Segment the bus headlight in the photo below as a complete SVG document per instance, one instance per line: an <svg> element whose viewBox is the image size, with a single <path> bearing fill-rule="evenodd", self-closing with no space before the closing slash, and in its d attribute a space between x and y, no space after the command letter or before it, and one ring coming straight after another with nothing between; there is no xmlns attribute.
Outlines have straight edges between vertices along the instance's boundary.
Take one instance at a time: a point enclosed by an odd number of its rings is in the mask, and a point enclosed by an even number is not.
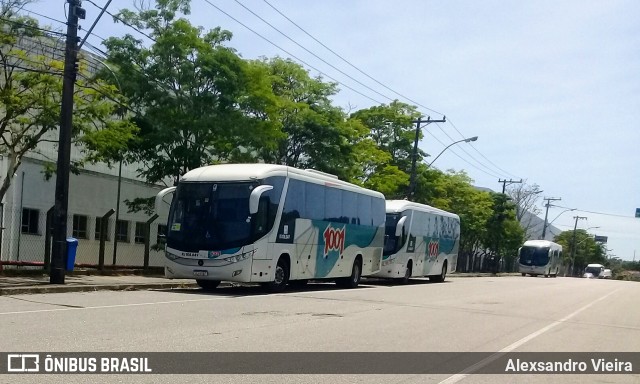
<svg viewBox="0 0 640 384"><path fill-rule="evenodd" d="M178 256L173 254L167 251L165 251L165 255L168 259L173 261L174 260L178 259L180 257Z"/></svg>
<svg viewBox="0 0 640 384"><path fill-rule="evenodd" d="M241 261L242 261L252 256L257 251L253 250L252 251L224 258L224 260L231 263L235 263Z"/></svg>

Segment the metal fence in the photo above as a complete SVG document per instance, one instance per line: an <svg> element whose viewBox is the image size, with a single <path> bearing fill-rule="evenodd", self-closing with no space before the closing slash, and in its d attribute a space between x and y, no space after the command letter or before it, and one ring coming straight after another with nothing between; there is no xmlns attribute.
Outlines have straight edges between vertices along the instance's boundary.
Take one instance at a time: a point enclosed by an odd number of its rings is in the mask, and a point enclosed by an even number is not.
<svg viewBox="0 0 640 384"><path fill-rule="evenodd" d="M78 244L75 262L77 266L93 268L112 267L130 267L161 266L163 254L161 250L163 237L166 232L166 224L157 220L157 216L127 220L115 220L112 214L115 211L111 210L97 216L70 213L67 217L67 236L78 239ZM52 243L52 222L53 207L47 211L27 208L19 209L9 209L5 206L0 215L2 217L0 233L0 263L4 266L46 266L50 260Z"/></svg>

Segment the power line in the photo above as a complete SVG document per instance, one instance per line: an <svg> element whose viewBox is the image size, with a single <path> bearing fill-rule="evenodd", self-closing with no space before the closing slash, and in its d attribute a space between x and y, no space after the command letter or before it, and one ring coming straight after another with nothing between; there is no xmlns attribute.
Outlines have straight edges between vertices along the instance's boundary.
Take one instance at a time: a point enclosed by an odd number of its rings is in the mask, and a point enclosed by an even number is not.
<svg viewBox="0 0 640 384"><path fill-rule="evenodd" d="M49 34L59 36L65 36L65 34L60 32L53 31L24 23L9 19L1 17L0 16L0 20L16 25L27 28L44 32L45 34Z"/></svg>
<svg viewBox="0 0 640 384"><path fill-rule="evenodd" d="M343 75L378 95L391 101L395 100L394 99L383 94L365 84L346 73L335 66L328 62L305 47L273 25L249 8L237 0L233 0L238 4L259 19L276 31L289 40L319 60L328 65Z"/></svg>
<svg viewBox="0 0 640 384"><path fill-rule="evenodd" d="M61 72L56 72L44 70L30 68L24 67L17 65L13 65L10 67L19 69L24 71L38 73L54 75L58 76L62 76L64 74Z"/></svg>
<svg viewBox="0 0 640 384"><path fill-rule="evenodd" d="M340 70L301 45L267 21L245 6L237 0L234 1L275 30L300 47L322 61L346 76L369 89L372 90L372 89ZM312 68L335 81L336 80L325 74L277 45L252 29L213 4L208 0L204 0L210 5L218 10L252 32L286 53L293 57L297 60ZM498 177L495 175L487 172L474 165L454 152L454 154L470 165L484 173L491 176ZM479 161L466 151L463 149L464 152L476 162L491 172L491 169ZM393 99L374 90L372 91L392 101ZM439 127L452 142L456 141L440 127ZM347 86L350 89L372 100L373 99L352 88ZM343 82L337 82L345 86L346 86ZM384 103L374 100L380 104ZM429 107L422 107L431 110ZM440 141L441 144L445 145L445 144Z"/></svg>
<svg viewBox="0 0 640 384"><path fill-rule="evenodd" d="M303 28L288 17L281 11L266 0L263 0L266 4L290 22L304 33L326 49L333 54L339 58L344 62L362 74L386 89L407 100L414 104L434 113L436 113L444 116L444 114L435 110L425 106L396 91L369 75L327 46Z"/></svg>
<svg viewBox="0 0 640 384"><path fill-rule="evenodd" d="M499 177L484 170L479 168L475 165L470 162L466 159L462 157L456 152L453 150L449 151L466 163L479 171L488 175L492 177ZM438 138L432 133L429 131L425 131L430 135L437 141L441 144L446 147L448 145L446 144L445 144Z"/></svg>
<svg viewBox="0 0 640 384"><path fill-rule="evenodd" d="M156 42L156 39L155 39L138 28L125 21L119 17L115 15L109 11L105 11L105 13L109 14L114 19L119 21L125 25L133 29L139 33L146 37L152 41ZM88 2L98 9L102 10L103 8L95 3L91 0L85 0Z"/></svg>
<svg viewBox="0 0 640 384"><path fill-rule="evenodd" d="M66 25L66 21L64 21L47 16L34 11L23 8L22 11L37 15L41 17L49 20L58 22L58 23Z"/></svg>
<svg viewBox="0 0 640 384"><path fill-rule="evenodd" d="M552 206L561 208L566 209L574 209L575 211L601 215L608 216L633 219L638 221L638 218L631 216L623 215L608 213L594 211L584 210L575 208L570 208L558 205L552 205Z"/></svg>
<svg viewBox="0 0 640 384"><path fill-rule="evenodd" d="M251 28L212 3L208 0L203 0L208 4L250 31L269 43L292 57L298 61L309 67L335 82L340 84L349 89L374 102L382 105L383 103L343 83L328 75L294 55L262 35Z"/></svg>
<svg viewBox="0 0 640 384"><path fill-rule="evenodd" d="M499 170L505 174L509 175L510 177L521 178L501 168L497 165L494 163L483 154L472 144L471 143L471 147L486 160L495 167ZM466 137L460 132L451 119L448 119L448 123L459 133L462 138Z"/></svg>
<svg viewBox="0 0 640 384"><path fill-rule="evenodd" d="M359 72L386 89L415 104L421 107L439 114L441 113L423 105L422 104L403 95L387 86L366 73L356 66L334 51L288 17L281 11L266 0L263 0L266 4L279 14L304 33L330 52L347 64ZM236 2L291 41L325 63L362 85L364 85L350 76L341 71L301 45L248 8L237 0L233 0ZM477 159L463 148L461 148L464 153L489 171L493 171L492 169ZM452 141L456 141L449 135L438 125L438 128ZM466 138L453 124L454 129L460 134L462 138ZM374 90L373 91L386 98L391 100L391 98ZM472 146L476 151L486 159L486 156L482 155L476 148ZM496 166L502 173L508 173L503 170ZM371 88L365 85L369 89Z"/></svg>
<svg viewBox="0 0 640 384"><path fill-rule="evenodd" d="M455 149L459 149L476 162L490 172L494 172L496 171L492 169L477 159L472 155L468 152L466 150L464 147L458 147ZM440 131L442 131L452 142L455 141L440 125L436 123L436 125ZM462 136L463 139L466 139L467 137Z"/></svg>

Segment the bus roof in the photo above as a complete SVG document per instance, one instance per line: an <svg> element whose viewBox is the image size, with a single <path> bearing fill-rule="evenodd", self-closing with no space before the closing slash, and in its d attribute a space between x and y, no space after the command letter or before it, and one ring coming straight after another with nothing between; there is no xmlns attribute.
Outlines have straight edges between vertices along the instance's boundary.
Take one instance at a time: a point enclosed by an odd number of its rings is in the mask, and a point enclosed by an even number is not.
<svg viewBox="0 0 640 384"><path fill-rule="evenodd" d="M408 209L425 212L437 214L444 216L453 217L459 219L459 216L453 213L440 209L427 205L409 201L407 200L386 200L386 213L398 213Z"/></svg>
<svg viewBox="0 0 640 384"><path fill-rule="evenodd" d="M230 181L246 181L276 176L287 176L308 181L320 181L329 186L334 186L373 196L384 199L384 195L382 193L364 188L338 179L337 176L314 170L304 170L283 165L268 164L260 163L242 163L238 164L227 164L211 165L193 169L182 176L181 181L190 182L208 182L217 181L221 182Z"/></svg>
<svg viewBox="0 0 640 384"><path fill-rule="evenodd" d="M547 240L528 240L523 244L523 246L538 247L545 247L556 246L561 248L561 245L558 244Z"/></svg>

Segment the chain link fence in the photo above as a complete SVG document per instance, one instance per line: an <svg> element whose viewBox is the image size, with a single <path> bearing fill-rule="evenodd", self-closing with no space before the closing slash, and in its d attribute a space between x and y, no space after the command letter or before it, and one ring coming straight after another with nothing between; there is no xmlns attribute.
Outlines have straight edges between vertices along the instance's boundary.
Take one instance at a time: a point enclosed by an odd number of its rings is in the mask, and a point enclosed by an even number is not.
<svg viewBox="0 0 640 384"><path fill-rule="evenodd" d="M141 268L145 266L145 249L148 249L148 266L163 266L162 236L166 233L166 225L155 217L120 218L117 222L110 210L100 215L92 215L80 213L70 213L67 217L67 236L78 239L78 244L75 262L77 266L90 268L99 266L101 252L103 256L104 266ZM2 219L0 227L0 261L5 268L12 265L34 266L45 265L50 259L52 242L52 225L48 224L47 215L52 220L53 208L48 210L29 208L9 208L5 206L0 213ZM103 248L101 246L101 236L104 230Z"/></svg>

